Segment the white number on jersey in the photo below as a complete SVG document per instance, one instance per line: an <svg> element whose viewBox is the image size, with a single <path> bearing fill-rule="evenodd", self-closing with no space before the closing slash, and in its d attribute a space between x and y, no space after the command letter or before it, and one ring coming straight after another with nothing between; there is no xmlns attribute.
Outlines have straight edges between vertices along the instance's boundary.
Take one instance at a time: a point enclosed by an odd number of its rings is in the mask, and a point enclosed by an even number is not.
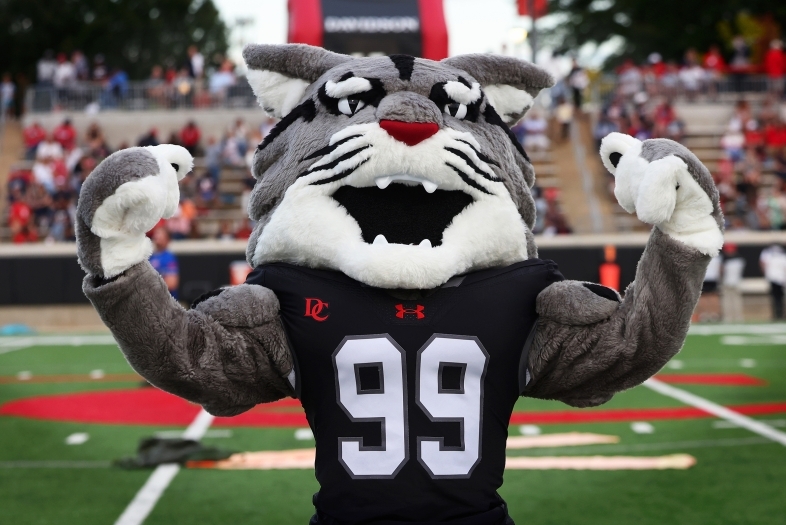
<svg viewBox="0 0 786 525"><path fill-rule="evenodd" d="M382 440L381 447L363 446L362 438L340 438L340 459L352 477L388 478L394 476L407 460L407 437L405 371L404 352L390 338L375 336L370 338L357 338L345 340L333 357L338 387L338 403L353 421L377 421L381 422ZM373 380L376 374L376 382L371 388L363 389L362 378L367 377Z"/></svg>
<svg viewBox="0 0 786 525"><path fill-rule="evenodd" d="M461 445L457 447L444 447L444 438L418 437L418 458L433 477L467 477L480 459L483 382L488 356L475 339L442 336L433 338L431 342L419 352L417 372L417 402L432 421L452 421L461 423ZM455 384L447 384L450 373L456 379Z"/></svg>
<svg viewBox="0 0 786 525"><path fill-rule="evenodd" d="M338 403L353 421L375 421L381 424L382 446L364 446L360 437L339 437L340 460L353 478L393 478L409 458L408 437L405 352L388 336L377 336L347 338L333 356L338 392ZM483 381L489 356L475 338L445 335L434 336L418 353L416 387L418 404L433 422L453 421L461 423L461 446L445 447L443 438L418 436L418 459L433 477L468 477L480 459L482 419Z"/></svg>

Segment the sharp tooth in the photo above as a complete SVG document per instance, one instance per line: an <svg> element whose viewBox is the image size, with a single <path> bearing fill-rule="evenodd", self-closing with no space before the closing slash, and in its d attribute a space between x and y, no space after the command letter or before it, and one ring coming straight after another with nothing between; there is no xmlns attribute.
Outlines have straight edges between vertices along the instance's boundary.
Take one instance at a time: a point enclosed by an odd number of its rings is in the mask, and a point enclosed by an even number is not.
<svg viewBox="0 0 786 525"><path fill-rule="evenodd" d="M419 247L424 248L432 248L432 245L429 239L423 239L419 245Z"/></svg>
<svg viewBox="0 0 786 525"><path fill-rule="evenodd" d="M433 193L438 187L439 186L435 183L430 181L423 180L422 183L423 186L428 193Z"/></svg>
<svg viewBox="0 0 786 525"><path fill-rule="evenodd" d="M380 177L374 180L378 188L383 189L390 185L391 181L392 181L392 177Z"/></svg>
<svg viewBox="0 0 786 525"><path fill-rule="evenodd" d="M378 234L375 238L373 242L374 245L388 245L388 242L383 234Z"/></svg>

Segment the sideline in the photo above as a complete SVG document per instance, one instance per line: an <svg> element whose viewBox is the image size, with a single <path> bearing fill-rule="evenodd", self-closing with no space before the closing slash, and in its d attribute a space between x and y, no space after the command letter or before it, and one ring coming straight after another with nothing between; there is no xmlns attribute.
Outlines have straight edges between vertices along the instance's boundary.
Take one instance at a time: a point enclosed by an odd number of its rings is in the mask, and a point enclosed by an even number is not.
<svg viewBox="0 0 786 525"><path fill-rule="evenodd" d="M642 384L654 391L700 409L708 413L733 423L740 427L760 435L780 444L786 446L786 434L766 424L734 411L701 397L684 390L672 386L652 378Z"/></svg>
<svg viewBox="0 0 786 525"><path fill-rule="evenodd" d="M702 335L706 336L713 335L759 335L786 334L786 323L766 323L762 324L692 324L689 329L688 335Z"/></svg>
<svg viewBox="0 0 786 525"><path fill-rule="evenodd" d="M143 523L153 509L163 493L180 470L180 464L165 464L157 467L115 523L115 525L139 525ZM214 417L202 409L195 419L182 434L182 438L197 440L202 438L214 420Z"/></svg>
<svg viewBox="0 0 786 525"><path fill-rule="evenodd" d="M94 345L98 346L109 345L117 345L115 339L110 335L92 335L58 336L20 336L0 337L0 355L36 346L71 346L76 347Z"/></svg>

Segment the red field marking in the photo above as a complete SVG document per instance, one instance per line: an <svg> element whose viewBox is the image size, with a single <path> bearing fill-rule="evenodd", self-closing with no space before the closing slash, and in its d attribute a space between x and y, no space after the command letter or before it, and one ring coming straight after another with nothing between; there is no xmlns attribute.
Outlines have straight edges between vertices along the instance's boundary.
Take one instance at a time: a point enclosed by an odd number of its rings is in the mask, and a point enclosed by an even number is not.
<svg viewBox="0 0 786 525"><path fill-rule="evenodd" d="M728 386L765 386L768 384L765 380L742 373L707 373L705 374L660 374L654 377L664 383L677 384L707 385Z"/></svg>
<svg viewBox="0 0 786 525"><path fill-rule="evenodd" d="M707 418L714 418L715 416L693 407L676 407L672 408L618 409L588 409L577 411L523 412L513 412L511 419L511 424L571 424L617 422ZM727 407L741 414L750 416L781 413L786 413L786 402L777 402L740 405L732 405Z"/></svg>
<svg viewBox="0 0 786 525"><path fill-rule="evenodd" d="M84 423L171 426L186 426L191 423L200 410L198 406L154 388L143 388L40 396L15 400L0 406L0 415L13 416L42 420ZM514 412L511 418L511 424L573 424L654 420L708 418L715 417L694 407L673 407L675 408L613 409L595 409L531 412ZM255 406L252 410L231 418L217 417L213 426L234 427L271 427L294 428L307 426L307 421L298 400L286 399L279 402ZM786 402L774 402L732 406L728 408L749 416L786 413Z"/></svg>

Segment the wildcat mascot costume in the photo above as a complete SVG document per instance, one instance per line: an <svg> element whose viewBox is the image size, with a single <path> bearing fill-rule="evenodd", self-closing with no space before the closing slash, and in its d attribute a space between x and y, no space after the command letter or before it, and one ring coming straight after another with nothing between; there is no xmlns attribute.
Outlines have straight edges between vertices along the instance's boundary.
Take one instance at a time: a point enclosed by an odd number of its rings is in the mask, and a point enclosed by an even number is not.
<svg viewBox="0 0 786 525"><path fill-rule="evenodd" d="M615 133L603 139L602 162L616 178L615 194L623 208L654 226L633 282L623 296L596 284L564 280L553 262L539 259L531 228L535 220L533 165L508 128L526 113L538 92L554 82L544 70L514 58L488 55L457 56L437 62L405 56L354 58L303 45L247 46L248 79L263 109L281 120L258 147L252 164L256 182L248 210L256 225L246 252L253 271L245 284L206 294L188 311L174 301L148 259L152 247L144 232L177 209L179 180L193 167L185 149L169 145L121 150L108 158L85 181L78 205L78 257L87 274L83 288L134 369L155 386L199 404L212 414L230 416L291 395L301 401L317 443L316 476L320 484L312 525L445 523L467 525L512 524L505 504L496 491L502 483L508 422L518 396L559 400L575 407L597 406L652 376L682 347L708 262L722 245L722 217L711 175L693 154L679 144L663 139L643 141Z"/></svg>

